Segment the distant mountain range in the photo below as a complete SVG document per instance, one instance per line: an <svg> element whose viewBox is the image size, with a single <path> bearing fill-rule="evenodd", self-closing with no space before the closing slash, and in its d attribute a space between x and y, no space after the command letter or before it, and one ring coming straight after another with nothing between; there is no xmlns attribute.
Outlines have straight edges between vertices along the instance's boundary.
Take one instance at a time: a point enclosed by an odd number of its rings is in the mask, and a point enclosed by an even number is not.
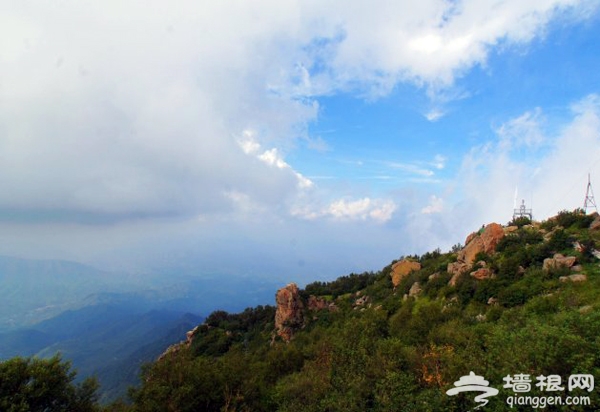
<svg viewBox="0 0 600 412"><path fill-rule="evenodd" d="M141 283L139 276L121 273L110 273L81 264L73 262L54 260L31 260L0 256L0 318L0 330L5 330L29 324L33 324L56 315L68 309L82 306L82 299L91 294L103 291L110 291L121 292L132 291L140 287Z"/></svg>
<svg viewBox="0 0 600 412"><path fill-rule="evenodd" d="M0 335L0 357L4 359L16 356L29 356L50 357L57 353L61 353L63 359L71 361L80 378L95 375L100 380L102 396L106 401L125 394L127 387L136 383L141 364L154 360L166 347L185 338L185 333L203 320L201 316L166 310L153 310L146 312L140 312L138 302L131 303L99 304L65 312L53 318L40 323L31 328L5 332Z"/></svg>
<svg viewBox="0 0 600 412"><path fill-rule="evenodd" d="M203 321L204 315L216 309L238 311L250 306L272 302L275 285L255 279L238 279L226 277L197 278L190 276L164 278L130 274L107 272L74 262L18 259L0 256L0 360L18 356L32 356L49 357L60 351L63 358L72 362L80 378L95 375L100 380L102 400L108 401L125 394L128 386L136 384L141 364L155 360L168 346L185 338L185 333Z"/></svg>

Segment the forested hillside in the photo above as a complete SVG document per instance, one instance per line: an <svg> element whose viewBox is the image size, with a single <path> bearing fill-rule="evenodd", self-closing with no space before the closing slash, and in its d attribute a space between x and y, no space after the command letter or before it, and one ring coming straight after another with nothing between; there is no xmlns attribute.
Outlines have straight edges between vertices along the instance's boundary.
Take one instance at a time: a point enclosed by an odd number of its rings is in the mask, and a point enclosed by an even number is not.
<svg viewBox="0 0 600 412"><path fill-rule="evenodd" d="M507 225L488 224L446 253L436 250L420 256L404 256L377 272L347 275L331 282L314 282L301 289L292 283L278 290L275 297L276 306L260 306L235 314L217 310L187 334L187 340L166 349L159 359L143 368L140 387L130 389L130 399L95 408L110 411L146 412L151 411L465 411L480 407L487 411L531 410L532 406L520 403L536 397L547 403L544 410L595 411L600 407L600 397L592 382L600 376L600 217L579 211L567 212L541 223L522 218ZM32 396L48 398L40 392L26 392L35 386L23 384L18 391L3 386L0 396L0 405L10 405L15 398L23 405ZM477 378L483 385L460 389L460 382ZM482 388L492 393L484 400L474 398ZM566 407L555 402L565 402L570 397L579 403ZM96 399L88 384L85 401ZM13 360L3 363L9 372L18 362ZM11 372L11 380L26 382Z"/></svg>
<svg viewBox="0 0 600 412"><path fill-rule="evenodd" d="M147 411L458 411L474 409L473 394L446 395L455 382L472 371L488 380L500 393L490 399L484 410L507 411L507 398L516 394L503 386L506 375L528 374L533 381L529 395L547 395L535 386L535 376L559 375L565 384L571 374L600 374L600 271L597 248L600 243L600 218L575 210L538 224L522 218L505 226L488 225L446 254L438 250L419 256L403 257L377 272L347 275L332 282L315 282L301 290L291 284L277 292L277 307L256 307L237 314L216 311L181 344L170 348L159 360L143 369L142 386L131 391L133 406L113 405L114 410ZM589 406L570 406L568 410L598 410L600 401L597 391L577 389L570 393L564 391L552 395L584 395L589 397ZM531 406L515 406L515 410L531 410ZM567 410L557 406L548 406L546 410Z"/></svg>

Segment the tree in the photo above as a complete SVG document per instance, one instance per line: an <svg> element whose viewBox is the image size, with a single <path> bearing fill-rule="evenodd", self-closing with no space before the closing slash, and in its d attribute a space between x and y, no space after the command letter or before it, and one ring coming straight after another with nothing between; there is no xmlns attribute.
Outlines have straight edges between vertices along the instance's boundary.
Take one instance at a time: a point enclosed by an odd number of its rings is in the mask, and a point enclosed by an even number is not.
<svg viewBox="0 0 600 412"><path fill-rule="evenodd" d="M0 363L0 410L7 412L60 412L64 411L77 412L97 411L97 396L98 382L93 378L88 378L78 384L73 383L77 373L72 371L70 362L63 362L59 354L49 359L27 358L16 357Z"/></svg>

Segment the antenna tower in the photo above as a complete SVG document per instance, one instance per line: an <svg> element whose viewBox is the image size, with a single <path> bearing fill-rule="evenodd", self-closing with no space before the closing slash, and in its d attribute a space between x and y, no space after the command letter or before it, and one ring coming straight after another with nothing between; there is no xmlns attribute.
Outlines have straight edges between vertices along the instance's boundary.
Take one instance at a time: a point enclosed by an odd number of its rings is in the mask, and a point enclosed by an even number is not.
<svg viewBox="0 0 600 412"><path fill-rule="evenodd" d="M585 213L587 213L587 209L593 207L596 211L597 212L598 211L593 192L591 184L591 181L590 174L588 174L588 182L586 191L586 195L583 208Z"/></svg>
<svg viewBox="0 0 600 412"><path fill-rule="evenodd" d="M519 209L514 209L513 214L513 221L517 219L517 218L526 217L530 219L528 220L533 220L533 219L532 209L527 209L525 204L525 200L523 198L521 205Z"/></svg>

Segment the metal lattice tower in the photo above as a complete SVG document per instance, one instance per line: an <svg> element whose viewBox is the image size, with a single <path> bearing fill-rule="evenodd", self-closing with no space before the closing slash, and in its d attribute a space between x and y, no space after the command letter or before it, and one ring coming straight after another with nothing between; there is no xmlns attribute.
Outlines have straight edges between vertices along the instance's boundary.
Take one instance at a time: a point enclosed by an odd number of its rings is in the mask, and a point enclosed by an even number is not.
<svg viewBox="0 0 600 412"><path fill-rule="evenodd" d="M513 216L513 221L521 217L526 217L530 219L532 222L533 218L532 209L527 209L525 205L525 200L523 199L521 205L519 209L514 209Z"/></svg>
<svg viewBox="0 0 600 412"><path fill-rule="evenodd" d="M590 174L588 174L588 182L586 191L586 195L583 208L585 213L587 213L588 208L593 208L597 211L598 211L593 192L591 184L591 181Z"/></svg>

